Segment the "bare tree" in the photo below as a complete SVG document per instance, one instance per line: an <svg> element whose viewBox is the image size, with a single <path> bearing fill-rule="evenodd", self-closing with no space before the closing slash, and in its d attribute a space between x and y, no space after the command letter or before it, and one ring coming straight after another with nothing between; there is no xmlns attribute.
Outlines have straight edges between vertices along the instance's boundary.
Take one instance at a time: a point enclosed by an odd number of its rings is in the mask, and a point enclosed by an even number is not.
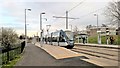
<svg viewBox="0 0 120 68"><path fill-rule="evenodd" d="M109 2L109 3L107 7L107 10L106 8L104 15L105 13L106 18L108 18L108 20L112 26L114 24L119 25L120 24L120 1L115 1L113 2ZM119 26L119 27L120 27L120 26Z"/></svg>
<svg viewBox="0 0 120 68"><path fill-rule="evenodd" d="M91 25L87 25L86 28L87 29L91 28L93 26Z"/></svg>
<svg viewBox="0 0 120 68"><path fill-rule="evenodd" d="M74 34L75 35L77 35L79 31L77 26L75 26L74 30L73 28Z"/></svg>

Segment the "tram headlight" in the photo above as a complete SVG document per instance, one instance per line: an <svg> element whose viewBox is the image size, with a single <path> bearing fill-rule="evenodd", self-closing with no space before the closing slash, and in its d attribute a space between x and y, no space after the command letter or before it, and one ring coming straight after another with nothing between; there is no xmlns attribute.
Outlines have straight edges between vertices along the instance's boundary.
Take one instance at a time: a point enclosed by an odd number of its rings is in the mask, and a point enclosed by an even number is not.
<svg viewBox="0 0 120 68"><path fill-rule="evenodd" d="M74 42L73 41L69 41L68 44L69 45L73 45Z"/></svg>

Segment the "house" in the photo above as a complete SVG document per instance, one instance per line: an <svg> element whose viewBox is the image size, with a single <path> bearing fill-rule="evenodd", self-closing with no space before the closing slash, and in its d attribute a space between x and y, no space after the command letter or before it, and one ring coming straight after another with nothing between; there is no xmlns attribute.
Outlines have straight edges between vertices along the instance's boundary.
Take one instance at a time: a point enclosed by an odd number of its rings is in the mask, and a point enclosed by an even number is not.
<svg viewBox="0 0 120 68"><path fill-rule="evenodd" d="M111 35L116 35L116 28L112 27L104 26L98 26L98 29L97 26L89 26L91 27L87 27L86 30L87 34L90 36L94 36L98 34L99 33L102 35L100 36Z"/></svg>

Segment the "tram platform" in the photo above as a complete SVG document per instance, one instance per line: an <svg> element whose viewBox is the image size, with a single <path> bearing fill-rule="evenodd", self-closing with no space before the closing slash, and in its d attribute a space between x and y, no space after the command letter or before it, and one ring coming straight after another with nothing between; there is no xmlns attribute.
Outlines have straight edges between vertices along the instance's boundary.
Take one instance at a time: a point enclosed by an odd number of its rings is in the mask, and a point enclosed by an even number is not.
<svg viewBox="0 0 120 68"><path fill-rule="evenodd" d="M38 47L39 47L44 50L56 59L60 59L69 58L75 57L82 56L81 54L77 53L63 47L52 45L44 44L43 43L41 47L40 43L37 42L35 45Z"/></svg>
<svg viewBox="0 0 120 68"><path fill-rule="evenodd" d="M78 45L89 46L99 47L110 48L120 49L120 45L113 45L101 44L97 44L85 43L86 44L80 43L75 43L75 45Z"/></svg>

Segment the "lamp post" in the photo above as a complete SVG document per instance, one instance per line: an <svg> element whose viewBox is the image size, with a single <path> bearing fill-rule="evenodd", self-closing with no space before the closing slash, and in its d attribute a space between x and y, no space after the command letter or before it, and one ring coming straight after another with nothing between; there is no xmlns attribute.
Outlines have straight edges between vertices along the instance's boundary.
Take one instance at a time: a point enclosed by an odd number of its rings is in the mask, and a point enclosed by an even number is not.
<svg viewBox="0 0 120 68"><path fill-rule="evenodd" d="M31 11L31 9L25 9L25 45L27 45L27 31L26 20L26 10Z"/></svg>
<svg viewBox="0 0 120 68"><path fill-rule="evenodd" d="M47 38L49 34L49 30L51 26L52 25L46 25L47 35L46 34ZM46 40L46 45L48 41L48 37Z"/></svg>
<svg viewBox="0 0 120 68"><path fill-rule="evenodd" d="M109 35L109 28L106 28L106 38L107 46L109 43L109 39L108 41Z"/></svg>
<svg viewBox="0 0 120 68"><path fill-rule="evenodd" d="M42 13L40 13L40 44L42 48L42 46L43 36L42 38L43 34L42 23L42 14L46 14L44 12Z"/></svg>
<svg viewBox="0 0 120 68"><path fill-rule="evenodd" d="M101 31L99 31L98 26L98 14L95 14L93 15L97 17L97 27L98 39L98 44L101 44L101 39L100 35Z"/></svg>
<svg viewBox="0 0 120 68"><path fill-rule="evenodd" d="M47 29L47 36L49 34L49 30L51 26L52 25L46 25Z"/></svg>

